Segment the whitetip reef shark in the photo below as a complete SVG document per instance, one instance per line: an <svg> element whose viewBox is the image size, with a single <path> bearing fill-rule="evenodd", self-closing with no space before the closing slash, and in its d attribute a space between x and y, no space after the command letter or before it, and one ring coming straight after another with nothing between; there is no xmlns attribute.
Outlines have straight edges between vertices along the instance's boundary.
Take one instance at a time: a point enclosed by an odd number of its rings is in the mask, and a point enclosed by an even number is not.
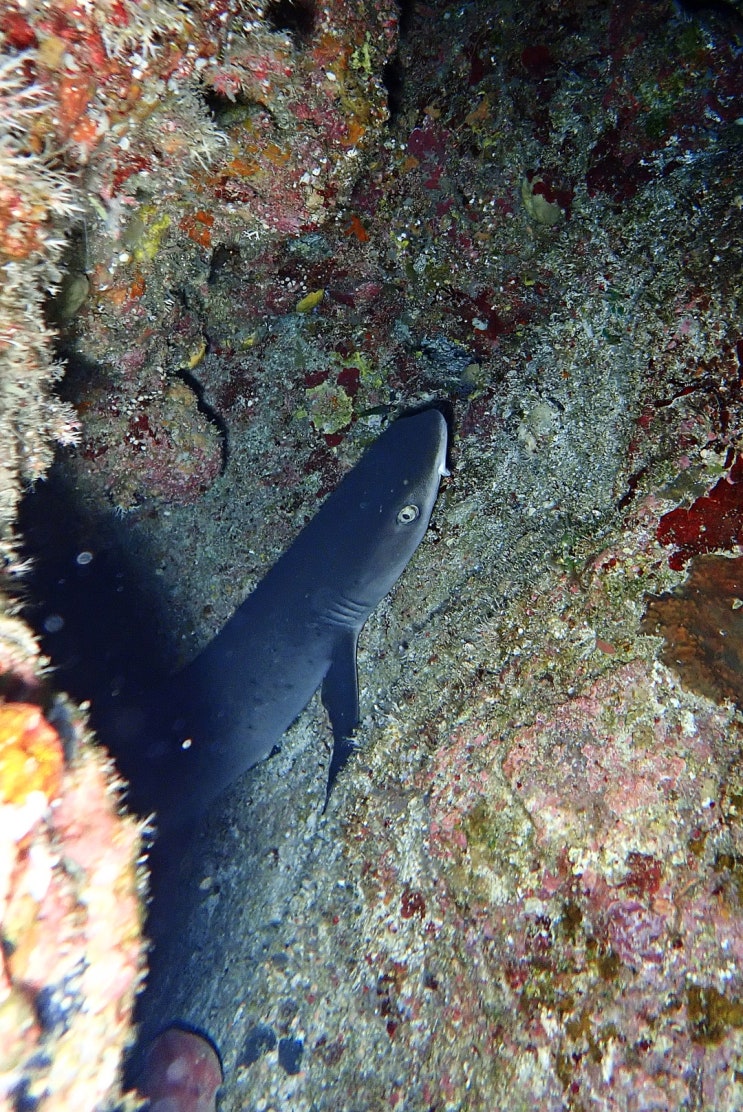
<svg viewBox="0 0 743 1112"><path fill-rule="evenodd" d="M372 611L399 578L425 534L447 464L448 424L439 408L426 408L398 418L378 437L221 630L191 663L148 697L145 713L119 715L117 752L125 775L131 770L130 804L140 813L156 812L159 832L193 825L232 782L267 756L321 685L323 702L331 721L334 743L328 778L328 792L354 748L353 734L360 720L355 647L361 629Z"/></svg>

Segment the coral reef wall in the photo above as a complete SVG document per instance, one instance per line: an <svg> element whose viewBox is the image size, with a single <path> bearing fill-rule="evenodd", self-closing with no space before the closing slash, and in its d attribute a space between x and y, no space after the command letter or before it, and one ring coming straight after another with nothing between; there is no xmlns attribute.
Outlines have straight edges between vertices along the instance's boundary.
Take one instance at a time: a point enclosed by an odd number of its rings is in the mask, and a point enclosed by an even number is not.
<svg viewBox="0 0 743 1112"><path fill-rule="evenodd" d="M57 265L67 229L75 209L75 190L56 159L45 156L44 139L35 137L36 121L52 111L53 102L47 91L33 80L27 53L7 48L7 30L0 60L0 259L3 286L0 292L0 436L3 450L0 456L0 544L6 545L23 483L32 483L43 476L51 461L54 441L74 444L79 426L73 410L54 398L52 384L62 373L52 362L51 335L44 320L43 305L45 294L61 276ZM3 16L4 28L12 21L10 11Z"/></svg>
<svg viewBox="0 0 743 1112"><path fill-rule="evenodd" d="M0 121L0 253L5 277L0 305L4 439L2 505L5 527L12 518L20 485L41 477L51 461L50 443L74 444L80 426L72 410L53 399L49 386L59 375L52 358L50 324L64 325L86 306L84 356L100 361L102 389L85 400L90 458L103 451L95 435L96 406L120 408L132 440L143 433L158 457L141 481L143 492L191 498L214 478L220 449L187 390L166 387L177 369L197 362L204 337L180 324L180 342L164 352L151 324L153 315L163 324L163 290L208 277L212 244L235 247L320 224L350 189L386 118L386 93L380 76L397 34L394 4L220 3L189 5L100 0L91 6L72 3L5 4L0 25L2 114ZM158 485L157 474L191 458L194 473L174 490ZM125 508L137 497L138 481L116 493ZM59 269L64 236L74 225L76 234Z"/></svg>
<svg viewBox="0 0 743 1112"><path fill-rule="evenodd" d="M49 438L77 440L54 474L81 506L81 523L55 519L67 547L38 610L52 657L73 662L71 584L87 591L114 542L141 557L128 590L137 648L149 626L166 668L187 659L218 629L396 408L445 398L454 414L454 458L427 537L398 586L369 622L360 647L361 745L323 815L328 735L322 708L313 704L272 756L219 803L178 876L181 907L151 924L159 942L140 1011L144 1041L174 1018L207 1030L221 1050L225 1072L221 1108L443 1111L734 1108L743 1106L742 702L743 368L740 298L743 55L740 7L652 0L393 5L382 3L50 3L3 9L2 72L16 109L2 127L10 165L0 245L8 260L8 358L19 350L37 374L3 376L9 523L21 488L47 465ZM68 364L61 402L52 393L51 327ZM164 607L159 612L141 588L145 560ZM81 699L92 669L64 672ZM16 701L51 707L14 680ZM120 635L102 616L107 650ZM11 344L19 328L33 333L27 346Z"/></svg>

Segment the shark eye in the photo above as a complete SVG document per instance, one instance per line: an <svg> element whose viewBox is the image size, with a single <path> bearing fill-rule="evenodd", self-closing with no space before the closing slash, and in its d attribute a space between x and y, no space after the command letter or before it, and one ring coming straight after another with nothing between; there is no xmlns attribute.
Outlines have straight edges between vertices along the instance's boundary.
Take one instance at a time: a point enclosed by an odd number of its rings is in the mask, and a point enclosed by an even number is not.
<svg viewBox="0 0 743 1112"><path fill-rule="evenodd" d="M413 522L419 517L420 513L419 507L414 504L407 504L400 509L396 519L398 524L408 524Z"/></svg>

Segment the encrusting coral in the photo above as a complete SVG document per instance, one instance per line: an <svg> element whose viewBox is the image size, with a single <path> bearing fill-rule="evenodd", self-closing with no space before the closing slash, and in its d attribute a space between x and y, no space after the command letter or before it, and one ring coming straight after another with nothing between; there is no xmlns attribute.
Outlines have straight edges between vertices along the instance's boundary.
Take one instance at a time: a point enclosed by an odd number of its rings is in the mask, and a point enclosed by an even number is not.
<svg viewBox="0 0 743 1112"><path fill-rule="evenodd" d="M3 946L0 973L0 1109L15 1109L24 1105L56 1112L101 1106L118 1091L121 1056L130 1038L131 1010L143 974L141 832L136 820L122 816L119 796L108 757L84 735L80 722L55 709L66 742L35 702L0 702L0 938ZM22 682L22 670L6 671L9 661L4 650L0 654L0 677L4 686ZM32 694L34 684L27 670L25 687ZM38 662L26 657L25 667L33 669Z"/></svg>
<svg viewBox="0 0 743 1112"><path fill-rule="evenodd" d="M60 277L58 264L66 230L76 211L74 186L32 138L36 121L54 108L49 92L29 77L28 58L24 51L0 55L0 267L3 273L0 288L0 462L0 555L23 485L41 478L51 462L54 442L75 444L80 426L73 409L53 396L53 385L63 370L54 364L51 351L51 335L44 321L43 302Z"/></svg>

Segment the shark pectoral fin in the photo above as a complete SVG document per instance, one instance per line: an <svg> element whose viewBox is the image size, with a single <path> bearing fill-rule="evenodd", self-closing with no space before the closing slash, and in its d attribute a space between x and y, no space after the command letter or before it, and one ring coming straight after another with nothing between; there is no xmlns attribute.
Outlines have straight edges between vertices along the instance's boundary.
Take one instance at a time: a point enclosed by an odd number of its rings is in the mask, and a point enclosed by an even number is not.
<svg viewBox="0 0 743 1112"><path fill-rule="evenodd" d="M334 739L333 750L329 770L325 801L323 812L327 807L333 786L338 775L345 765L348 759L354 751L356 747L352 738Z"/></svg>
<svg viewBox="0 0 743 1112"><path fill-rule="evenodd" d="M331 662L322 685L322 700L329 716L333 732L334 742L328 781L328 796L338 774L355 748L351 739L359 720L358 687L356 660L358 629L351 628L340 631L334 647Z"/></svg>

